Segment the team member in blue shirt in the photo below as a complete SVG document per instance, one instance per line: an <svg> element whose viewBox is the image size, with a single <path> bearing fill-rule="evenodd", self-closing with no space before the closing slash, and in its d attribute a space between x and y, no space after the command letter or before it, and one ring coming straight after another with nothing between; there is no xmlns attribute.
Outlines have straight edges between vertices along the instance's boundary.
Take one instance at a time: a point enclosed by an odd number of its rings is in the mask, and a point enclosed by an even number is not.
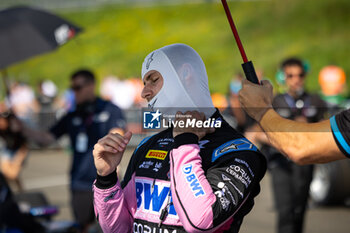
<svg viewBox="0 0 350 233"><path fill-rule="evenodd" d="M28 137L42 145L48 145L56 141L56 139L65 134L69 135L73 156L73 160L70 175L70 185L72 197L72 207L76 220L81 226L82 232L86 232L89 226L94 220L93 201L92 184L96 177L96 168L95 168L92 154L93 148L99 139L103 137L110 132L122 132L125 128L125 120L122 111L116 106L110 102L101 99L95 95L95 78L93 73L88 70L80 70L71 75L71 89L74 91L76 103L76 109L63 117L47 132L41 132L26 128L25 131Z"/></svg>

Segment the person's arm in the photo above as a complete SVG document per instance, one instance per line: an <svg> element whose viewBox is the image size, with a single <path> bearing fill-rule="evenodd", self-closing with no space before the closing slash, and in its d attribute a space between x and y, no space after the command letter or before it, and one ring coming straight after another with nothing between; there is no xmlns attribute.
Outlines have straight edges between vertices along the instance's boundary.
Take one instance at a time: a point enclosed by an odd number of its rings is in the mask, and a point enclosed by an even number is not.
<svg viewBox="0 0 350 233"><path fill-rule="evenodd" d="M332 134L332 128L331 130L330 120L327 120L315 123L306 123L289 120L282 117L272 109L270 109L265 114L259 123L264 130L272 145L277 149L286 155L295 162L301 165L315 163L325 163L346 158L344 154L340 150L337 145Z"/></svg>
<svg viewBox="0 0 350 233"><path fill-rule="evenodd" d="M331 125L329 120L316 123L306 123L289 120L282 117L272 109L272 86L269 81L263 80L260 86L245 80L242 83L242 88L239 93L240 102L242 106L248 114L258 122L265 132L273 146L282 152L295 162L299 164L323 163L346 158L337 145L332 133Z"/></svg>
<svg viewBox="0 0 350 233"><path fill-rule="evenodd" d="M119 233L130 232L132 231L133 215L134 212L127 199L129 198L135 197L135 180L131 179L125 188L123 190L118 179L116 171L106 176L101 176L97 175L97 179L93 186L94 196L94 209L96 217L103 231L104 232ZM132 203L136 204L136 199ZM135 206L133 209L136 210Z"/></svg>
<svg viewBox="0 0 350 233"><path fill-rule="evenodd" d="M129 142L132 134L128 132L123 136L116 134L110 133L98 141L94 148L93 155L95 164L97 171L97 179L93 186L94 194L94 204L95 214L103 231L104 232L123 233L132 231L133 215L136 209L135 183L135 179L132 177L124 188L122 188L118 180L116 170L123 156L126 146Z"/></svg>
<svg viewBox="0 0 350 233"><path fill-rule="evenodd" d="M19 176L20 170L21 172L23 162L27 156L28 154L28 146L25 144L21 146L16 152L13 159L3 159L1 162L1 169L2 173L8 178L11 179L15 179Z"/></svg>
<svg viewBox="0 0 350 233"><path fill-rule="evenodd" d="M185 133L175 137L175 147L170 154L170 165L171 191L175 208L184 227L187 232L215 232L218 230L228 230L230 226L235 219L235 216L242 207L250 195L257 195L252 193L254 187L257 188L260 180L265 172L265 164L263 156L253 151L243 151L232 153L231 151L227 151L214 166L205 173L202 167L202 160L199 154L200 149L198 143L198 136L192 133ZM252 146L251 148L256 151L256 147Z"/></svg>
<svg viewBox="0 0 350 233"><path fill-rule="evenodd" d="M256 152L257 148L248 141L250 150L233 153L235 151L230 149L222 153L226 155L221 157L220 152L217 152L216 158L221 158L209 169L205 173L202 167L202 159L199 153L200 151L198 141L208 133L213 133L215 129L190 127L186 128L180 128L174 127L173 131L174 141L174 148L170 153L170 170L171 190L174 206L182 224L187 232L215 232L218 230L228 230L234 219L235 214L239 211L251 194L253 188L257 186L266 169L266 163L264 157ZM192 112L186 112L184 115L192 119L201 120L205 120L204 114L194 111ZM175 121L179 120L182 113L178 111Z"/></svg>
<svg viewBox="0 0 350 233"><path fill-rule="evenodd" d="M40 145L41 146L48 146L53 143L55 142L55 136L51 132L47 131L40 130L31 128L26 126L24 126L22 131L24 135L27 139L32 141Z"/></svg>
<svg viewBox="0 0 350 233"><path fill-rule="evenodd" d="M257 123L253 123L255 124L248 128L247 129L244 133L244 136L255 145L260 146L263 144L267 144L270 145L270 142L268 138L265 133Z"/></svg>
<svg viewBox="0 0 350 233"><path fill-rule="evenodd" d="M10 126L13 131L21 131L24 137L42 146L47 146L54 142L55 141L55 137L51 132L35 129L28 126L23 122L21 122L18 118L14 117L10 119ZM62 128L62 126L58 127L56 128Z"/></svg>

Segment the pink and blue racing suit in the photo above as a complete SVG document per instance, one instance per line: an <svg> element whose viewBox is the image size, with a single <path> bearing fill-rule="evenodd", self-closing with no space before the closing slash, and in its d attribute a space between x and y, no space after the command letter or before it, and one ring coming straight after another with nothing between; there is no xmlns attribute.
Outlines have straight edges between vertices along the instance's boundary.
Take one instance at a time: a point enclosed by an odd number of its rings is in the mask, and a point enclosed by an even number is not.
<svg viewBox="0 0 350 233"><path fill-rule="evenodd" d="M94 203L96 216L104 232L122 233L131 232L149 233L210 232L238 232L245 215L249 213L254 204L254 198L260 191L260 182L266 171L266 160L256 147L228 124L217 111L214 115L215 118L222 121L222 126L213 133L208 134L199 141L197 135L190 133L185 133L173 138L171 128L143 140L135 150L128 166L123 182L119 182L115 172L105 177L98 176L94 186Z"/></svg>

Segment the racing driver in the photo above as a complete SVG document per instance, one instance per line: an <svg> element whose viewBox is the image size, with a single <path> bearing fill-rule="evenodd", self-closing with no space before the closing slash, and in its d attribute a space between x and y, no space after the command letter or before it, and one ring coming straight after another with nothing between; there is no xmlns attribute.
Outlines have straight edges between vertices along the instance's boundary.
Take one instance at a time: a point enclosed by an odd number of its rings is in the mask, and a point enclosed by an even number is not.
<svg viewBox="0 0 350 233"><path fill-rule="evenodd" d="M184 44L172 44L151 52L145 59L142 66L142 76L144 87L141 95L148 101L151 108L174 120L172 126L141 141L131 158L123 181L120 183L117 177L116 169L122 158L125 149L132 135L129 131L123 136L111 133L98 141L93 152L94 159L98 174L94 187L94 197L95 213L104 232L167 232L171 233L188 232L239 232L244 216L250 212L254 204L254 199L260 191L260 182L266 171L266 162L264 157L255 146L229 125L213 105L208 86L208 80L204 63L196 51ZM183 128L179 122L184 120L194 123ZM208 127L204 127L206 119L215 122Z"/></svg>

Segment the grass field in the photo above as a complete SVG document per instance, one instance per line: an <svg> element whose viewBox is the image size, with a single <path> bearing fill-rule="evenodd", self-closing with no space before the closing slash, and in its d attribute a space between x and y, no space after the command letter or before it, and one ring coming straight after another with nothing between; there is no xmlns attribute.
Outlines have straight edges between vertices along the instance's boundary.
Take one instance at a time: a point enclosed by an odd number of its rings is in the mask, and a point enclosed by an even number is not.
<svg viewBox="0 0 350 233"><path fill-rule="evenodd" d="M26 80L34 86L42 77L54 80L61 90L67 87L69 74L75 69L82 67L88 67L94 69L100 78L112 74L124 79L132 77L139 77L142 62L147 53L152 50L171 43L179 42L188 44L197 50L203 58L207 68L211 91L225 93L230 79L235 72L240 71L242 61L235 43L222 7L218 1L204 3L180 5L162 5L145 7L118 5L92 9L56 12L84 28L84 32L77 38L54 52L40 56L9 68L8 71L12 79ZM291 56L300 56L311 64L311 72L306 84L310 90L318 90L317 76L320 68L331 63L343 67L349 77L350 73L349 55L350 51L350 0L274 0L272 1L237 1L229 2L232 13L235 20L249 59L253 60L255 67L264 70L265 76L274 79L278 65L282 59Z"/></svg>

